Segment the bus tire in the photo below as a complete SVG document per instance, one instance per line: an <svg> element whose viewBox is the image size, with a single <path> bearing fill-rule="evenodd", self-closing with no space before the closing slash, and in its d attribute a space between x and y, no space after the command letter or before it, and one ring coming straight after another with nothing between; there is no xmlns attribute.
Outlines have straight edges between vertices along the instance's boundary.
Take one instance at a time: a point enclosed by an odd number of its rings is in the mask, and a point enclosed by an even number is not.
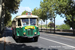
<svg viewBox="0 0 75 50"><path fill-rule="evenodd" d="M38 41L38 37L34 37L34 42L37 42Z"/></svg>
<svg viewBox="0 0 75 50"><path fill-rule="evenodd" d="M15 36L15 39L19 39L19 37Z"/></svg>
<svg viewBox="0 0 75 50"><path fill-rule="evenodd" d="M13 38L15 38L15 35L13 33Z"/></svg>

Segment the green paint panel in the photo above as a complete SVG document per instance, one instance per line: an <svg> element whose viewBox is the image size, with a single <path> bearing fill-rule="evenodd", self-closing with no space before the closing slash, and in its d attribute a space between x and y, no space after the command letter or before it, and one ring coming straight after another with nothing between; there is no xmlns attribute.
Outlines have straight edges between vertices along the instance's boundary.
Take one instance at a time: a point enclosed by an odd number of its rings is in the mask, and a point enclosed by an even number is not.
<svg viewBox="0 0 75 50"><path fill-rule="evenodd" d="M18 36L23 36L23 28L16 28L17 37Z"/></svg>
<svg viewBox="0 0 75 50"><path fill-rule="evenodd" d="M38 27L31 25L29 25L35 27L35 29L30 29L32 28L26 29L24 28L28 26L25 26L21 28L16 28L16 30L17 36L26 36L30 37L35 35L34 33L36 32L36 35L39 35L40 35ZM24 34L25 32L25 35Z"/></svg>

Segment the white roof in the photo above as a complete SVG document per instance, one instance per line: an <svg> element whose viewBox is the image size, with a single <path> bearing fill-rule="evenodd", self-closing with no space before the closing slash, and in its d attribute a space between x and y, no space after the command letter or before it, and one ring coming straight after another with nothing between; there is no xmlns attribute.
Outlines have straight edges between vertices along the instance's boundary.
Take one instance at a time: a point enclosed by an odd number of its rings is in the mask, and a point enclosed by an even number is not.
<svg viewBox="0 0 75 50"><path fill-rule="evenodd" d="M15 17L17 18L38 18L38 16L34 15L21 15L19 16Z"/></svg>

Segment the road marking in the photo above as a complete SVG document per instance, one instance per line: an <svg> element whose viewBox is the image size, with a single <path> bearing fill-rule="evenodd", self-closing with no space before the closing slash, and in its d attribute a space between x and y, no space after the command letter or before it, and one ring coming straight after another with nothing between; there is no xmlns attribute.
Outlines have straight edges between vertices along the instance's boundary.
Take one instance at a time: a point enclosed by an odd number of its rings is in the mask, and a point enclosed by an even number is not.
<svg viewBox="0 0 75 50"><path fill-rule="evenodd" d="M75 48L75 46L73 46L63 43L56 41L49 39L43 37L39 37L39 38L49 41L56 43L67 46L73 48Z"/></svg>

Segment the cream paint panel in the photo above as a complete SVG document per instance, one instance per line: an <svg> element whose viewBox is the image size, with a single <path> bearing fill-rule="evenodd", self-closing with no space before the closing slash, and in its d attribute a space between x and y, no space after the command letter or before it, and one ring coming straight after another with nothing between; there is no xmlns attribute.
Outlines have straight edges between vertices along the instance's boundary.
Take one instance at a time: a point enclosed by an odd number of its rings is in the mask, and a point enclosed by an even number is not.
<svg viewBox="0 0 75 50"><path fill-rule="evenodd" d="M17 18L38 18L38 16L34 15L22 15L20 16L15 17Z"/></svg>
<svg viewBox="0 0 75 50"><path fill-rule="evenodd" d="M16 26L16 28L22 28L22 26Z"/></svg>

